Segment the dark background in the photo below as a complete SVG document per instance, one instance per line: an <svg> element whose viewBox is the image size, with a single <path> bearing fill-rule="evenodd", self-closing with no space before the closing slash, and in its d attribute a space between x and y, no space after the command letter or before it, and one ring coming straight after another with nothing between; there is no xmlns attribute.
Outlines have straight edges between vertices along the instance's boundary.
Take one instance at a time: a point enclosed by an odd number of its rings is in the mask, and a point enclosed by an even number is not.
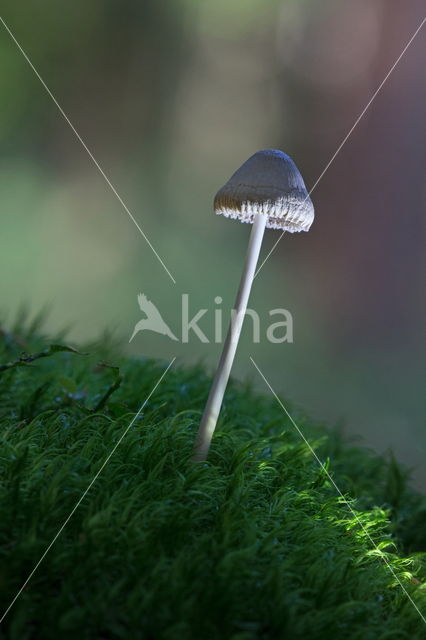
<svg viewBox="0 0 426 640"><path fill-rule="evenodd" d="M6 325L24 302L34 310L50 303L49 332L71 324L70 340L93 338L106 327L115 329L129 353L169 358L176 354L186 363L202 359L212 368L219 356L220 345L200 343L195 337L186 346L154 334L139 334L129 346L127 341L140 315L135 295L141 290L153 300L176 333L180 332L180 295L188 292L192 314L200 308L214 309L214 296L222 296L224 318L232 305L250 229L212 214L212 195L254 150L280 147L294 158L310 189L423 18L423 0L281 0L214 0L56 2L49 0L22 4L4 0L1 15L177 280L171 281L99 173L4 27L0 24L0 199L2 230L0 239L1 307ZM426 476L422 469L426 444L424 403L425 285L425 40L426 27L419 34L313 193L316 219L309 234L285 235L255 281L250 305L266 320L269 308L285 307L294 317L294 345L251 344L249 325L238 353L235 374L264 386L247 358L251 353L275 390L331 425L341 422L348 433L362 435L366 444L384 452L393 447L400 459L415 467L416 485L425 488ZM263 248L264 257L277 239L277 232L268 231ZM199 324L211 335L212 314Z"/></svg>

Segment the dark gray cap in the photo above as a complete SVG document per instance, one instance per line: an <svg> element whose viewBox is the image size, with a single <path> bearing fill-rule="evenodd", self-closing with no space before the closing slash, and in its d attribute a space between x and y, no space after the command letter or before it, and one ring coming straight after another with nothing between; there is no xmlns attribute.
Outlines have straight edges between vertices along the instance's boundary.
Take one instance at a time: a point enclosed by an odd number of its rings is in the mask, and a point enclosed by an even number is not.
<svg viewBox="0 0 426 640"><path fill-rule="evenodd" d="M266 215L268 219L265 227L285 230L291 232L308 231L314 219L314 209L301 175L292 159L280 150L267 149L256 152L235 172L224 186L217 193L214 200L215 213L249 223L253 223L254 217L258 214Z"/></svg>

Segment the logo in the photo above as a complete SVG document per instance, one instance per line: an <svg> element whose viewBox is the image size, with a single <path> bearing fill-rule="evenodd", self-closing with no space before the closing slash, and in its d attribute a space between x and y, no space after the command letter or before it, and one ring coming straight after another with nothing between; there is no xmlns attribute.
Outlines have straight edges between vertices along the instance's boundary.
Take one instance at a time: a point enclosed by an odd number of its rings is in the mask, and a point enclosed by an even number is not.
<svg viewBox="0 0 426 640"><path fill-rule="evenodd" d="M152 331L184 344L189 343L191 336L196 337L200 342L205 343L213 342L222 344L224 332L224 321L228 325L237 321L237 313L233 308L227 321L220 306L223 301L220 296L214 297L213 319L213 340L210 340L206 332L206 327L202 328L199 324L201 320L208 317L209 308L198 309L190 318L189 303L189 294L181 294L181 335L179 339L163 318L155 304L147 298L146 294L140 293L137 298L140 309L145 317L138 321L129 340L129 344L142 331ZM282 317L273 322L271 320L264 330L265 339L271 343L277 344L285 342L293 344L293 316L287 309L276 308L269 311L269 318ZM248 308L244 315L248 316L247 325L251 321L253 343L260 343L262 333L261 329L262 325L260 316L255 310Z"/></svg>
<svg viewBox="0 0 426 640"><path fill-rule="evenodd" d="M176 337L162 317L156 306L142 293L137 296L139 307L146 317L142 319L135 325L133 333L128 343L130 343L139 332L149 330L167 336L173 340L178 341L178 338Z"/></svg>

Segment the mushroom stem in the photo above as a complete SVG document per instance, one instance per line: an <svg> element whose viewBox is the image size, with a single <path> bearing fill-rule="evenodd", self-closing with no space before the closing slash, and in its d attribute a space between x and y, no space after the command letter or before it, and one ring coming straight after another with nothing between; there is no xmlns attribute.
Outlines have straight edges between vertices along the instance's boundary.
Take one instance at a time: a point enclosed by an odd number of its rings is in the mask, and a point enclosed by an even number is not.
<svg viewBox="0 0 426 640"><path fill-rule="evenodd" d="M228 332L219 363L201 421L194 448L193 462L204 461L207 456L213 434L215 429L236 351L240 334L255 273L267 219L267 215L257 214L253 223L244 267Z"/></svg>

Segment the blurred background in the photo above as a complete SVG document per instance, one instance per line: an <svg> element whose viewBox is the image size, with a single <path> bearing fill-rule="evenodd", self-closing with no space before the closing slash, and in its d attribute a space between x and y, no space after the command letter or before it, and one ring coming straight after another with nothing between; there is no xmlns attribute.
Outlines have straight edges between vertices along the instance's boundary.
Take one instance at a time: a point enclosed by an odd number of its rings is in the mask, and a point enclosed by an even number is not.
<svg viewBox="0 0 426 640"><path fill-rule="evenodd" d="M216 191L249 155L261 148L281 148L296 160L309 190L424 17L424 0L216 0L77 0L67 4L46 0L19 3L3 0L1 15L177 281L173 283L112 192L5 29L0 24L0 271L0 308L6 327L24 302L35 312L49 303L48 332L71 325L70 340L94 339L106 328L115 330L128 354L167 357L178 355L181 362L203 361L213 371L222 346L202 343L194 335L186 345L152 333L141 333L128 344L134 326L141 316L136 297L142 291L155 303L174 332L180 334L182 293L188 293L191 316L202 308L215 309L214 298L221 295L224 326L237 289L250 227L213 215L211 202ZM252 344L249 321L237 355L234 375L252 380L268 393L248 359L251 354L275 390L317 419L342 427L381 453L393 449L399 459L414 468L415 485L426 489L425 452L425 245L426 227L425 29L421 31L312 195L317 217L308 234L285 235L255 281L250 304L267 324L269 309L285 307L294 317L294 344ZM271 249L279 233L270 229L264 238L263 257ZM199 322L204 332L212 336L213 311Z"/></svg>

